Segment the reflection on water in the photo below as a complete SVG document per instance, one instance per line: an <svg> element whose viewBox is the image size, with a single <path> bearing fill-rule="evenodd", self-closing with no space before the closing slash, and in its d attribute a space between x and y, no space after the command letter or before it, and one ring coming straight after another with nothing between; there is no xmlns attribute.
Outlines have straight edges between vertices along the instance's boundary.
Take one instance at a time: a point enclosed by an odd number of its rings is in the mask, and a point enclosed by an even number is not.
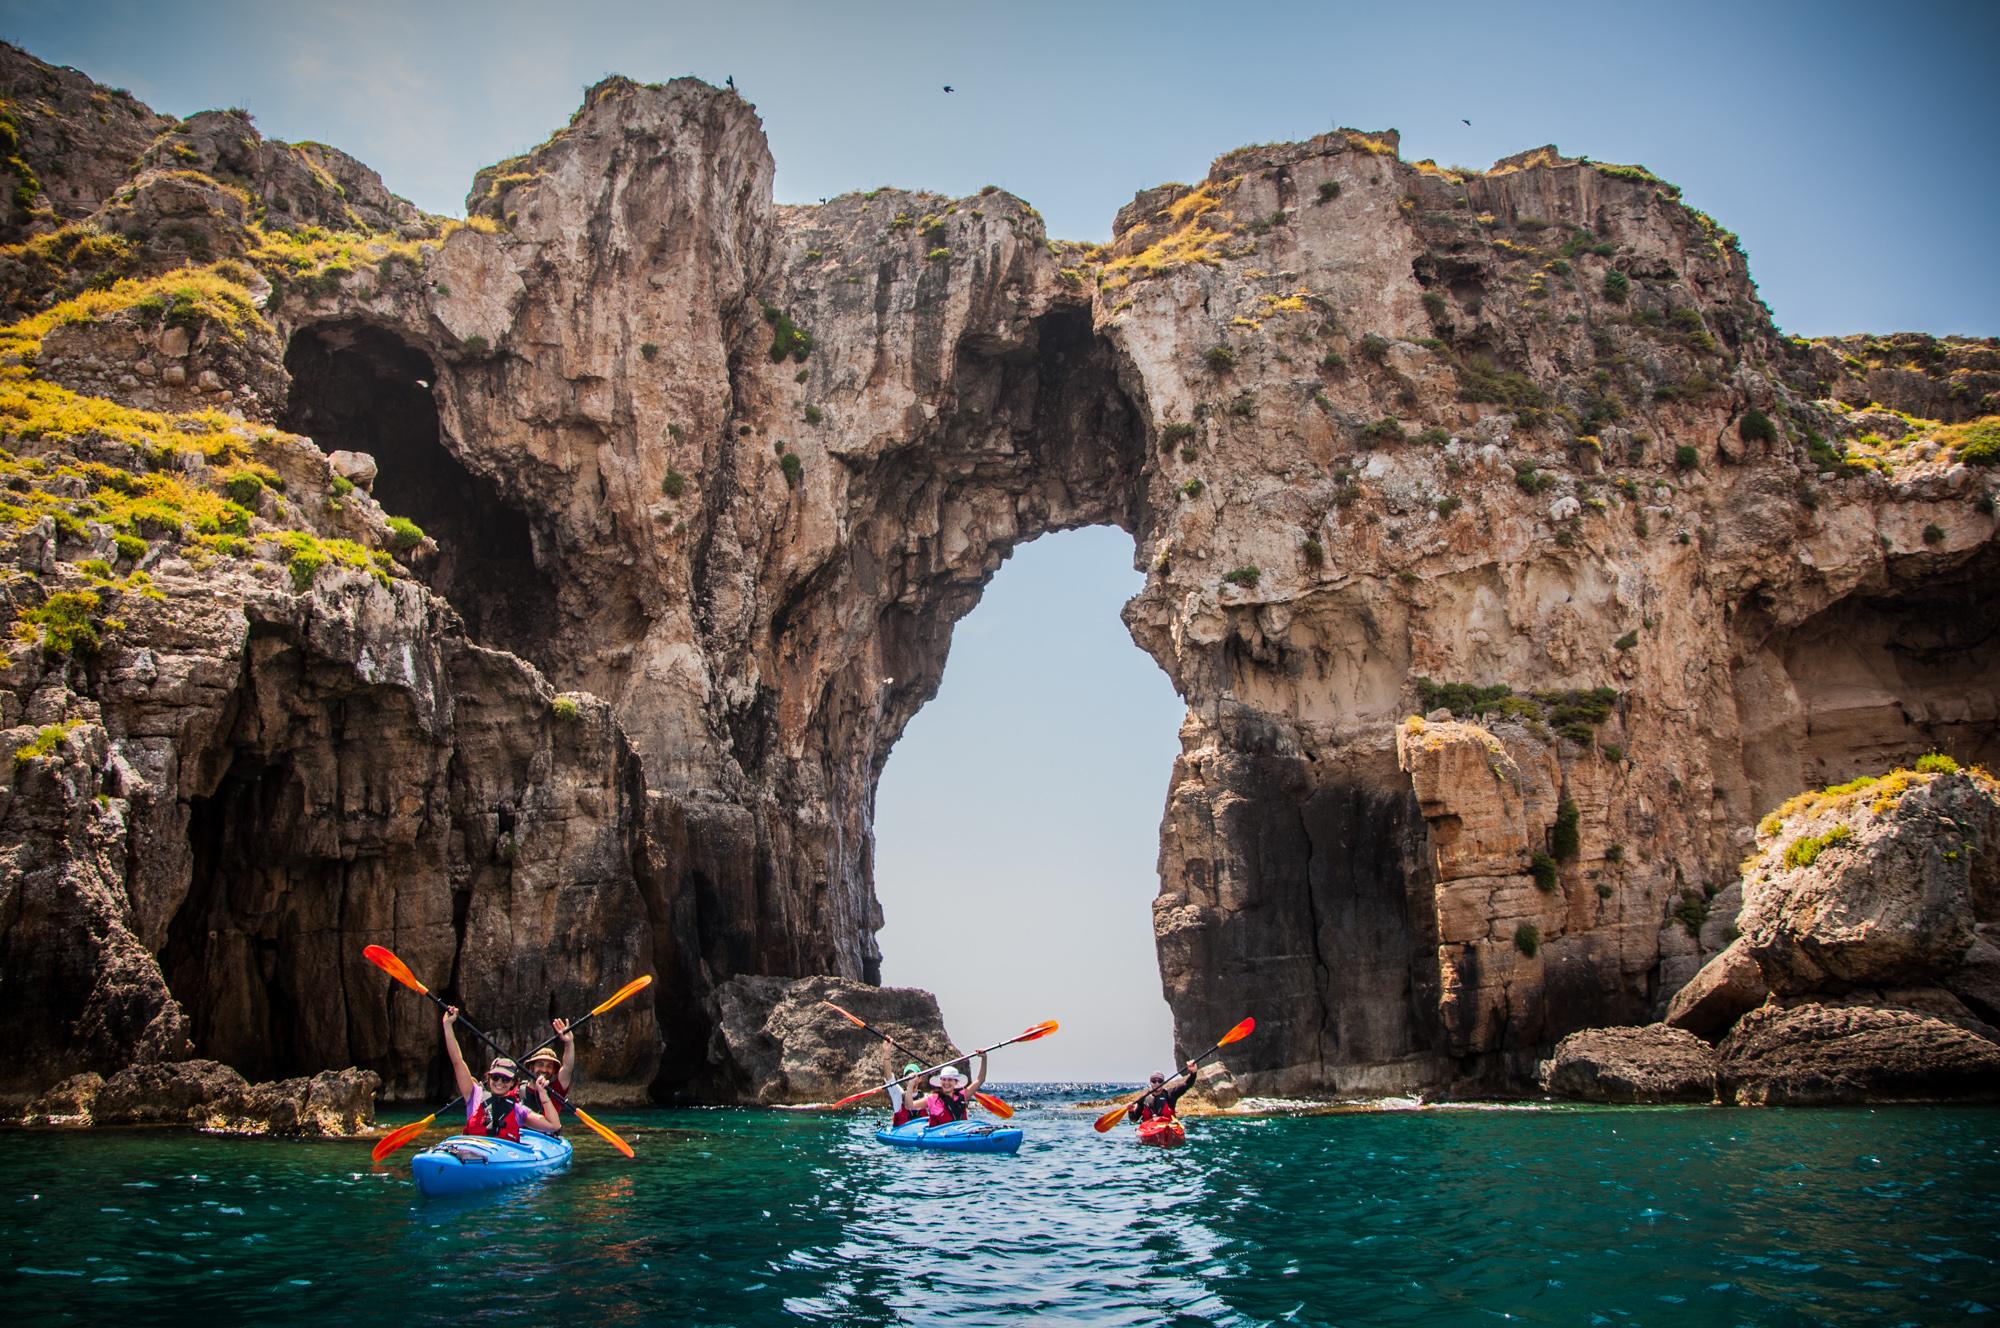
<svg viewBox="0 0 2000 1328"><path fill-rule="evenodd" d="M265 1322L314 1314L421 1326L467 1320L569 1324L1186 1323L1453 1324L1503 1318L1534 1323L1941 1323L1982 1316L2000 1306L2000 1112L1985 1109L1780 1112L1669 1110L1412 1111L1281 1120L1195 1121L1183 1150L1148 1150L1058 1105L1088 1092L1006 1088L1029 1139L1017 1158L911 1153L876 1145L873 1117L739 1111L640 1112L610 1121L639 1149L633 1163L582 1137L571 1173L484 1197L423 1201L408 1182L407 1154L371 1168L364 1145L221 1140L174 1132L0 1134L1 1289L24 1322Z"/></svg>

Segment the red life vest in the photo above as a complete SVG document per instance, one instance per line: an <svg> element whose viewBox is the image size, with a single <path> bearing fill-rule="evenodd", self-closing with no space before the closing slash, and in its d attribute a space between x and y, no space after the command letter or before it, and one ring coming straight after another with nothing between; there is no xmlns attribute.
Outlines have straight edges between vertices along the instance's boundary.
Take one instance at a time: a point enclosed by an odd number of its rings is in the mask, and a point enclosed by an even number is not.
<svg viewBox="0 0 2000 1328"><path fill-rule="evenodd" d="M472 1136L495 1136L517 1142L521 1140L521 1118L523 1109L512 1094L496 1099L482 1087L476 1087L467 1102L467 1119L465 1133ZM505 1111L497 1129L490 1128L492 1115L500 1112L500 1104L505 1104Z"/></svg>
<svg viewBox="0 0 2000 1328"><path fill-rule="evenodd" d="M939 1089L932 1092L927 1110L930 1123L936 1125L968 1119L969 1094L962 1091L953 1093Z"/></svg>

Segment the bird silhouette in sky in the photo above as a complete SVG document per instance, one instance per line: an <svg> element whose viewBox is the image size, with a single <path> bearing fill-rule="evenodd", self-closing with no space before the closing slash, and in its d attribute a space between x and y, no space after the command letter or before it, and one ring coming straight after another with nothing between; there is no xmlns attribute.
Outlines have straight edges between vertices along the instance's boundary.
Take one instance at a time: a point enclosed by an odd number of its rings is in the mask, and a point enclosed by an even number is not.
<svg viewBox="0 0 2000 1328"><path fill-rule="evenodd" d="M1469 127L1471 123L1468 119L1462 119L1462 123Z"/></svg>
<svg viewBox="0 0 2000 1328"><path fill-rule="evenodd" d="M950 85L944 85L942 90L946 93L951 93L956 90Z"/></svg>

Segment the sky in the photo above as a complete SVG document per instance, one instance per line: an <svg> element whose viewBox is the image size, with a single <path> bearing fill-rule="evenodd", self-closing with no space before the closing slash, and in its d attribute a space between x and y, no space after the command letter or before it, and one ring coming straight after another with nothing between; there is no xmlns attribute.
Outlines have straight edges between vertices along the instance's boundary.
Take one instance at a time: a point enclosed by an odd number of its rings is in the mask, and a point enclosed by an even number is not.
<svg viewBox="0 0 2000 1328"><path fill-rule="evenodd" d="M644 80L732 77L764 119L783 203L890 184L963 195L995 182L1036 205L1056 238L1106 240L1114 212L1141 188L1202 176L1213 157L1245 143L1303 138L1337 126L1401 130L1404 157L1475 166L1550 142L1572 155L1647 165L1740 237L1780 327L1804 335L1905 330L2000 335L2000 77L2000 3L1746 3L1336 4L1041 3L970 4L630 2L341 3L0 0L0 36L174 114L241 105L271 137L325 141L356 155L426 210L455 215L478 167L525 150L568 121L586 86L613 72ZM939 991L953 1033L968 1044L996 1040L1044 1017L1065 1022L1061 1035L996 1056L998 1078L1137 1078L1171 1053L1150 936L1157 830L1181 712L1164 678L1123 632L1117 609L1139 586L1126 536L1104 530L1049 537L1017 553L958 631L939 697L917 717L889 763L876 808L886 979Z"/></svg>

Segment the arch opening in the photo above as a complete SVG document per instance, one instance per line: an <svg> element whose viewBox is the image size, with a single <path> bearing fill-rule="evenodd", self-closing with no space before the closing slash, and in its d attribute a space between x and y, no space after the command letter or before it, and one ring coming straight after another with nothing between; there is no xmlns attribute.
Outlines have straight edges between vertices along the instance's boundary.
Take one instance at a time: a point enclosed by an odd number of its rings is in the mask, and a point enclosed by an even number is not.
<svg viewBox="0 0 2000 1328"><path fill-rule="evenodd" d="M427 354L386 329L353 321L308 326L293 336L284 361L292 379L283 426L314 438L323 449L367 452L379 468L371 491L387 512L414 520L437 544L438 552L417 569L427 585L460 612L473 638L548 666L544 646L556 635L558 614L556 585L535 559L535 533L527 515L506 503L496 482L467 468L446 445L435 396L436 366Z"/></svg>
<svg viewBox="0 0 2000 1328"><path fill-rule="evenodd" d="M1161 815L1183 710L1166 674L1131 639L1118 617L1119 606L1142 586L1130 536L1112 526L1094 526L1043 537L1017 549L955 631L944 681L899 739L876 788L874 880L884 913L882 981L935 991L953 1030L976 1039L999 1037L1044 1017L1064 1020L1065 1036L1014 1049L993 1067L1000 1079L1095 1079L1139 1076L1170 1063L1174 1037L1152 933Z"/></svg>

